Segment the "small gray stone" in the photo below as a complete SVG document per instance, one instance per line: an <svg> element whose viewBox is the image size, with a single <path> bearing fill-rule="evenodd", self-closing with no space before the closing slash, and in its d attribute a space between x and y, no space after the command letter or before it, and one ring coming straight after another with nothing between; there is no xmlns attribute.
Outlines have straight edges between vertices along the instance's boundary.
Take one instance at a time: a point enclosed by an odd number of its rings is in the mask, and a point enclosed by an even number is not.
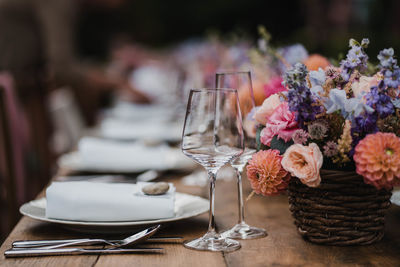
<svg viewBox="0 0 400 267"><path fill-rule="evenodd" d="M147 195L161 195L166 193L169 189L169 184L165 182L156 182L158 183L154 183L144 186L142 189L143 193L144 193Z"/></svg>

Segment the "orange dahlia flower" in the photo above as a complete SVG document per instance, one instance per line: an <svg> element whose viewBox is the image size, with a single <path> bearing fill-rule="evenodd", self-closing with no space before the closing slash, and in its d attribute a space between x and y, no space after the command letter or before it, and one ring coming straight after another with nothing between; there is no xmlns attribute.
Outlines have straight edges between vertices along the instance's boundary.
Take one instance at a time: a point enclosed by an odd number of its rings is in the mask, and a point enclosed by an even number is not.
<svg viewBox="0 0 400 267"><path fill-rule="evenodd" d="M400 138L392 133L385 133L380 132L368 135L362 140L358 144L355 149L355 153L353 157L356 164L356 169L357 173L363 176L366 183L373 185L378 189L386 188L386 189L391 190L394 185L400 184Z"/></svg>
<svg viewBox="0 0 400 267"><path fill-rule="evenodd" d="M286 189L288 185L290 178L289 173L282 168L281 164L282 156L280 155L278 150L270 150L260 151L254 154L247 167L247 176L255 193L264 195L265 196L270 195L274 195L278 194Z"/></svg>
<svg viewBox="0 0 400 267"><path fill-rule="evenodd" d="M332 64L328 61L328 59L318 54L311 54L304 62L308 70L315 71L319 69L320 68L324 69Z"/></svg>

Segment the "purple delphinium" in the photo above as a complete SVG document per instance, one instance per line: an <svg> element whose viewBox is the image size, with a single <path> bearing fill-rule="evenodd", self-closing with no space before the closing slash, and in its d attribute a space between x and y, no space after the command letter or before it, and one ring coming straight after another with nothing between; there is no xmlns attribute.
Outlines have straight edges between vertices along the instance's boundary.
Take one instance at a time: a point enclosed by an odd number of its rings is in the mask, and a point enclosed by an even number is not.
<svg viewBox="0 0 400 267"><path fill-rule="evenodd" d="M377 114L380 118L384 118L394 113L395 111L391 98L376 86L372 87L370 92L366 95L366 100L367 100L366 104L373 108L376 112Z"/></svg>
<svg viewBox="0 0 400 267"><path fill-rule="evenodd" d="M352 147L354 148L350 151L350 155L351 157L354 153L354 149L360 140L362 140L366 135L371 133L375 133L379 131L377 124L378 117L376 112L372 113L365 113L355 118L353 123L352 126L351 133L353 141Z"/></svg>
<svg viewBox="0 0 400 267"><path fill-rule="evenodd" d="M315 120L317 114L322 112L322 107L318 105L314 105L315 101L311 92L309 88L305 86L300 86L295 89L289 89L287 93L289 107L290 111L295 112L296 114L296 120L301 127L305 129L304 122L307 122Z"/></svg>
<svg viewBox="0 0 400 267"><path fill-rule="evenodd" d="M386 70L383 72L384 76L384 84L388 87L393 88L397 88L399 85L400 74L400 70L398 69L396 69L392 71L390 70Z"/></svg>
<svg viewBox="0 0 400 267"><path fill-rule="evenodd" d="M322 107L316 104L315 96L311 92L307 85L306 79L308 71L305 65L300 63L296 63L293 68L287 71L284 76L284 80L283 84L288 87L287 95L290 112L291 111L296 113L296 121L299 123L300 127L304 128L304 122L312 121L315 120L317 114L322 112Z"/></svg>
<svg viewBox="0 0 400 267"><path fill-rule="evenodd" d="M285 72L283 85L287 86L290 89L294 89L301 86L306 86L307 83L306 78L308 74L308 72L307 68L304 64L300 63L296 63L293 67Z"/></svg>
<svg viewBox="0 0 400 267"><path fill-rule="evenodd" d="M378 118L376 114L374 113L370 114L366 113L362 115L355 118L355 123L353 129L354 133L360 133L358 134L366 133L364 134L374 133L378 131L377 122Z"/></svg>
<svg viewBox="0 0 400 267"><path fill-rule="evenodd" d="M393 48L388 48L390 49L384 49L380 52L378 56L377 56L380 61L380 62L379 66L384 77L384 78L379 84L379 89L384 90L387 88L397 88L400 84L400 69L398 65L397 66L397 61L394 57L394 52Z"/></svg>
<svg viewBox="0 0 400 267"><path fill-rule="evenodd" d="M357 69L361 71L367 68L367 65L368 57L364 51L364 48L367 48L369 41L368 39L363 39L360 45L356 40L352 39L351 39L349 43L350 49L347 54L346 59L342 60L341 63L341 68L342 70L341 75L345 81L348 81L354 69Z"/></svg>
<svg viewBox="0 0 400 267"><path fill-rule="evenodd" d="M393 66L397 65L397 60L393 58L394 54L394 49L392 48L387 48L389 49L384 49L381 51L380 52L377 57L380 62L380 65L379 65L383 70L383 68L388 69L392 69L393 67Z"/></svg>
<svg viewBox="0 0 400 267"><path fill-rule="evenodd" d="M367 105L374 109L374 113L365 113L355 118L352 129L353 147L357 145L360 140L368 134L377 132L379 130L377 124L378 119L386 118L395 112L395 107L394 103L396 103L388 94L390 88L397 88L400 84L400 70L397 64L397 60L393 58L394 54L393 48L381 50L378 56L380 62L379 66L384 77L384 79L379 82L378 86L373 86L370 91L365 97Z"/></svg>

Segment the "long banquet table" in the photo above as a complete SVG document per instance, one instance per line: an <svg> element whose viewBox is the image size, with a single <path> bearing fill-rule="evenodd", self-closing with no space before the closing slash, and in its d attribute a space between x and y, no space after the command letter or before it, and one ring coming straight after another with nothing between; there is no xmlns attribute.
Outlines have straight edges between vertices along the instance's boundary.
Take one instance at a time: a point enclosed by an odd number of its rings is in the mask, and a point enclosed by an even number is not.
<svg viewBox="0 0 400 267"><path fill-rule="evenodd" d="M241 241L242 249L229 253L193 251L185 248L180 244L154 244L149 246L166 248L164 254L94 255L14 258L4 258L4 251L10 248L13 241L17 240L40 239L57 239L86 237L89 235L65 229L58 225L46 223L34 220L25 216L21 219L0 248L0 266L119 266L199 266L203 267L208 266L400 266L400 207L393 205L387 213L386 234L382 241L374 245L358 247L338 247L314 245L303 240L297 232L289 210L287 196L264 197L256 196L246 203L246 220L249 224L265 228L269 234L266 238ZM233 225L237 219L236 182L218 181L216 188L216 218L218 230L226 229ZM206 232L208 224L208 213L193 218L165 225L159 235L172 236L183 236L185 240L197 237ZM162 180L175 183L178 191L202 196L207 198L208 189L195 186L186 186L182 184L180 175L169 175ZM246 178L244 184L245 197L252 191Z"/></svg>

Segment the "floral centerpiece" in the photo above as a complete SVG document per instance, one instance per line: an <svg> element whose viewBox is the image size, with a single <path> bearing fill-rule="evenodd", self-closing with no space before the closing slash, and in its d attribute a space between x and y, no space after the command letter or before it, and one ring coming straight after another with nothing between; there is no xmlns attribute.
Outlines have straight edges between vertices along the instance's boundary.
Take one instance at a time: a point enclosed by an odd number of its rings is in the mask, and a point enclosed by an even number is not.
<svg viewBox="0 0 400 267"><path fill-rule="evenodd" d="M316 70L308 70L305 64L297 63L283 75L283 85L277 84L269 89L270 93L262 105L256 111L253 118L258 122L257 139L260 150L254 154L247 167L247 176L255 193L266 195L275 195L288 189L290 207L299 231L306 239L316 243L338 245L370 244L382 239L384 227L384 211L388 208L392 187L400 183L400 112L400 99L399 94L400 70L392 48L382 50L378 55L379 65L374 66L369 63L365 51L370 41L364 38L361 43L351 39L349 52L338 68L332 65Z"/></svg>

